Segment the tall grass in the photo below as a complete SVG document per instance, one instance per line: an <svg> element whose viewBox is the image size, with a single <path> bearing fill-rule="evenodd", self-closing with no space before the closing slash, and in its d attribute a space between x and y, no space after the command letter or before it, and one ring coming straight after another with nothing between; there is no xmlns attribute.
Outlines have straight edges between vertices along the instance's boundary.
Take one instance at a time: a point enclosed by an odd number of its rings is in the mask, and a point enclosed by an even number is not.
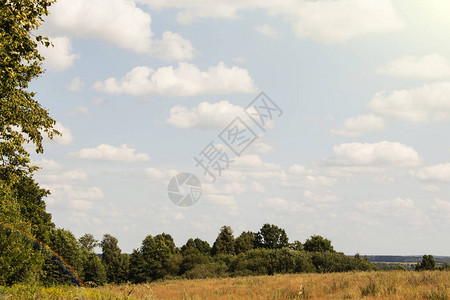
<svg viewBox="0 0 450 300"><path fill-rule="evenodd" d="M19 285L8 288L1 288L0 299L292 299L437 299L449 299L450 291L450 271L430 271L416 272L394 271L379 271L375 272L360 272L317 274L298 274L212 279L178 280L169 280L145 284L133 285L129 284L121 285L110 285L92 288L58 287L45 288L34 285L27 286Z"/></svg>

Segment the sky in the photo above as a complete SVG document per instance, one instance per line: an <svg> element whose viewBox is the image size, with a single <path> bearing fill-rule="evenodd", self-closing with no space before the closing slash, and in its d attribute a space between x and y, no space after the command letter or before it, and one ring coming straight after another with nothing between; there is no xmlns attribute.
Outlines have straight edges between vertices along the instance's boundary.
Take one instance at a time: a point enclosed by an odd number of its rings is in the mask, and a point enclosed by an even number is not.
<svg viewBox="0 0 450 300"><path fill-rule="evenodd" d="M285 229L291 241L304 241L312 235L318 234L330 239L336 250L347 254L450 255L450 241L445 238L450 228L450 141L447 137L450 119L450 3L445 0L274 0L267 1L245 0L58 0L38 32L50 37L54 47L40 47L47 73L32 82L30 89L36 92L36 100L49 110L63 136L46 142L44 154L32 154L32 161L43 168L35 176L38 182L53 193L45 200L56 226L72 230L76 237L90 232L99 240L106 232L118 238L121 249L129 254L149 234L169 233L180 247L190 238L198 237L213 243L222 225L230 225L237 237L242 231L257 231L267 222ZM180 207L170 201L167 189L170 180L178 173L194 174L201 182L202 196L191 207ZM280 109L266 118L264 126L260 127L249 117L261 103L260 92L265 92L267 103ZM236 155L227 143L232 127L252 129L254 135L250 140L239 137L242 146ZM209 166L215 180L195 161L213 150L221 154L222 170Z"/></svg>

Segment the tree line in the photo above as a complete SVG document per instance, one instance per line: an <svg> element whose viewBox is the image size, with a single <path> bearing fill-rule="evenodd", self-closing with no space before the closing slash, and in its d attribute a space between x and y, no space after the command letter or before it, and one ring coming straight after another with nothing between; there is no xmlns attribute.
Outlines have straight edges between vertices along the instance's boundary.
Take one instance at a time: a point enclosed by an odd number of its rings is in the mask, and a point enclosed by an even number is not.
<svg viewBox="0 0 450 300"><path fill-rule="evenodd" d="M133 250L131 254L122 253L116 238L108 234L104 235L101 241L97 241L91 234L85 234L77 240L70 231L63 229L52 229L48 237L49 246L62 257L80 275L81 279L89 285L102 285L106 283L140 283L163 279L178 278L199 278L233 276L264 275L307 272L340 272L356 270L374 270L375 266L361 256L350 257L335 251L330 240L317 235L312 236L303 243L296 241L290 244L284 229L265 223L257 233L243 232L235 238L230 226L223 226L212 246L206 241L196 238L190 238L182 247L177 247L169 234L147 235L139 248ZM34 279L46 285L79 283L70 268L57 257L48 254L42 261L40 276ZM2 283L15 283L18 279L17 274L11 274L7 279L3 273ZM101 248L101 253L97 254L93 251L97 246Z"/></svg>

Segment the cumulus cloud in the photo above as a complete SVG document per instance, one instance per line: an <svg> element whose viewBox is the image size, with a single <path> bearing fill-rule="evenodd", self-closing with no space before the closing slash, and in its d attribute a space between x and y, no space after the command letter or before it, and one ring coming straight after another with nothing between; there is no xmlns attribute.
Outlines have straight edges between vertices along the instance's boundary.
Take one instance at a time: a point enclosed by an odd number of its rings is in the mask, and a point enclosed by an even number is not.
<svg viewBox="0 0 450 300"><path fill-rule="evenodd" d="M99 91L111 94L118 94L141 95L147 94L169 96L194 96L206 94L249 93L253 93L257 91L252 79L245 68L234 67L228 68L222 61L216 66L209 67L207 71L202 71L193 64L181 63L174 69L172 66L162 67L156 70L145 66L136 67L129 72L121 79L109 78L103 82L99 81L95 83L94 87Z"/></svg>
<svg viewBox="0 0 450 300"><path fill-rule="evenodd" d="M78 54L74 54L72 49L71 40L67 37L58 37L50 39L53 45L53 46L46 47L40 44L38 46L38 50L41 55L45 58L44 63L44 67L48 68L51 71L58 72L63 71L67 69L73 65L76 59L80 57Z"/></svg>
<svg viewBox="0 0 450 300"><path fill-rule="evenodd" d="M391 0L368 0L364 1L354 0L293 1L287 0L259 1L252 0L234 1L221 0L212 2L207 0L137 0L155 9L168 8L173 8L181 10L177 16L177 21L182 24L189 24L201 18L211 18L234 19L238 17L238 12L242 10L257 9L263 9L271 16L280 16L285 20L290 23L297 38L311 38L318 41L328 43L345 41L360 35L372 33L383 33L402 28L402 23L396 16Z"/></svg>
<svg viewBox="0 0 450 300"><path fill-rule="evenodd" d="M423 56L404 56L392 61L377 69L377 72L383 74L396 77L416 78L431 79L441 79L450 77L450 62L444 57L436 53Z"/></svg>
<svg viewBox="0 0 450 300"><path fill-rule="evenodd" d="M390 200L376 201L365 201L359 204L358 205L359 209L370 213L374 213L381 214L387 216L399 217L403 216L407 216L411 215L411 210L413 210L415 206L413 201L409 198L402 198L398 197Z"/></svg>
<svg viewBox="0 0 450 300"><path fill-rule="evenodd" d="M76 77L66 86L69 91L71 91L78 92L82 90L84 86L84 82L78 77Z"/></svg>
<svg viewBox="0 0 450 300"><path fill-rule="evenodd" d="M75 181L86 180L87 178L87 174L84 170L78 169L73 169L75 170L71 170L60 172L55 173L55 172L51 173L43 174L39 176L42 181L49 182L60 182Z"/></svg>
<svg viewBox="0 0 450 300"><path fill-rule="evenodd" d="M343 124L340 128L331 130L331 134L332 133L336 135L349 136L356 136L360 135L364 133L375 131L382 131L385 127L385 123L383 118L376 116L372 114L362 115L352 118L346 119Z"/></svg>
<svg viewBox="0 0 450 300"><path fill-rule="evenodd" d="M153 39L153 33L151 29L151 16L135 5L135 1L127 0L60 0L51 6L50 16L46 22L44 27L51 32L62 33L79 37L100 39L114 44L137 53L154 55L168 61L175 61L188 60L192 59L194 50L189 40L184 39L180 35L168 31L163 33L161 40Z"/></svg>
<svg viewBox="0 0 450 300"><path fill-rule="evenodd" d="M106 144L101 144L94 148L83 148L77 152L73 153L69 153L68 157L74 157L82 159L95 160L107 160L111 161L132 162L136 162L149 161L151 157L144 153L135 153L136 149L134 146L125 144L118 147Z"/></svg>
<svg viewBox="0 0 450 300"><path fill-rule="evenodd" d="M93 208L94 204L93 200L103 199L104 195L101 189L95 186L91 187L75 187L71 185L67 184L53 184L49 185L43 185L43 188L47 189L51 191L51 195L46 200L47 203L51 205L60 204L66 205L72 208L83 210Z"/></svg>
<svg viewBox="0 0 450 300"><path fill-rule="evenodd" d="M304 198L311 201L316 202L336 202L342 200L337 196L335 195L330 192L326 191L326 192L317 193L310 190L305 190L303 193Z"/></svg>
<svg viewBox="0 0 450 300"><path fill-rule="evenodd" d="M276 38L280 36L279 35L278 31L274 28L267 24L263 24L265 25L255 26L254 29L261 34L272 38Z"/></svg>
<svg viewBox="0 0 450 300"><path fill-rule="evenodd" d="M153 55L158 57L166 61L187 61L192 60L194 56L195 50L190 41L182 37L179 34L168 31L163 33L161 40L154 40L150 51Z"/></svg>
<svg viewBox="0 0 450 300"><path fill-rule="evenodd" d="M272 210L279 211L286 211L299 213L297 212L312 212L315 210L311 207L309 207L302 203L291 201L278 197L273 197L275 198L269 198L263 203L259 205L261 207L268 208Z"/></svg>
<svg viewBox="0 0 450 300"><path fill-rule="evenodd" d="M441 121L450 120L450 82L438 82L440 83L427 84L421 87L407 90L397 90L390 93L380 92L375 94L368 106L375 111L383 115L412 122Z"/></svg>
<svg viewBox="0 0 450 300"><path fill-rule="evenodd" d="M83 106L79 106L71 110L68 110L67 113L71 115L89 115L90 113L89 109Z"/></svg>
<svg viewBox="0 0 450 300"><path fill-rule="evenodd" d="M202 102L196 107L192 108L188 108L181 106L175 106L170 109L170 115L166 122L174 126L182 128L220 129L223 129L235 118L243 113L243 108L239 106L234 105L227 101L221 101L217 103Z"/></svg>
<svg viewBox="0 0 450 300"><path fill-rule="evenodd" d="M65 127L62 123L57 121L53 128L57 130L57 131L61 133L61 136L54 135L53 139L51 140L45 137L45 141L49 143L61 145L65 146L70 145L73 141L74 139L72 134L69 128Z"/></svg>
<svg viewBox="0 0 450 300"><path fill-rule="evenodd" d="M433 181L450 182L450 163L445 163L447 164L440 164L432 166L422 168L417 171L411 171L411 174L421 180L428 181Z"/></svg>
<svg viewBox="0 0 450 300"><path fill-rule="evenodd" d="M145 173L149 178L157 180L161 180L165 182L170 179L178 173L176 170L171 170L173 169L167 170L161 170L154 168L147 168L146 170L145 168Z"/></svg>
<svg viewBox="0 0 450 300"><path fill-rule="evenodd" d="M391 166L410 167L416 166L421 163L421 159L418 153L413 148L397 142L391 142L383 141L376 143L357 143L359 142L341 144L333 147L334 157L328 160L329 163L338 165L353 166L364 166L387 167Z"/></svg>

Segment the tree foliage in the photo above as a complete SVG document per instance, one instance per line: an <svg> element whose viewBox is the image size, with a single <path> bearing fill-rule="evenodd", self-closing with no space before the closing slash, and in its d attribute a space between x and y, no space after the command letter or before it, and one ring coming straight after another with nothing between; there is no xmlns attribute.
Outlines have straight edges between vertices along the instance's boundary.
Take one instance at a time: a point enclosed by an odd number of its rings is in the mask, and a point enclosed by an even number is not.
<svg viewBox="0 0 450 300"><path fill-rule="evenodd" d="M30 165L29 153L24 148L25 143L35 144L37 153L43 153L43 133L52 138L54 134L59 134L53 127L56 123L49 115L48 111L42 107L34 98L35 94L27 89L31 80L43 73L42 64L43 57L39 55L37 47L39 42L49 47L49 40L41 36L33 36L32 32L40 26L44 16L48 15L48 8L55 1L51 0L22 0L18 1L6 0L0 0L0 11L0 153L2 167L0 177L4 179L14 180L17 175L23 176L36 169Z"/></svg>
<svg viewBox="0 0 450 300"><path fill-rule="evenodd" d="M312 235L309 240L308 238L305 242L303 246L305 251L314 252L324 252L328 251L330 252L334 252L334 249L331 243L331 241L318 235Z"/></svg>
<svg viewBox="0 0 450 300"><path fill-rule="evenodd" d="M232 229L228 226L223 226L220 230L218 236L215 241L211 250L211 254L213 255L226 254L234 254L235 250L235 238L234 238Z"/></svg>
<svg viewBox="0 0 450 300"><path fill-rule="evenodd" d="M284 229L277 227L279 226L268 224L264 224L260 230L256 235L256 242L258 247L266 248L271 249L277 249L285 247L288 247L288 238L286 233Z"/></svg>

